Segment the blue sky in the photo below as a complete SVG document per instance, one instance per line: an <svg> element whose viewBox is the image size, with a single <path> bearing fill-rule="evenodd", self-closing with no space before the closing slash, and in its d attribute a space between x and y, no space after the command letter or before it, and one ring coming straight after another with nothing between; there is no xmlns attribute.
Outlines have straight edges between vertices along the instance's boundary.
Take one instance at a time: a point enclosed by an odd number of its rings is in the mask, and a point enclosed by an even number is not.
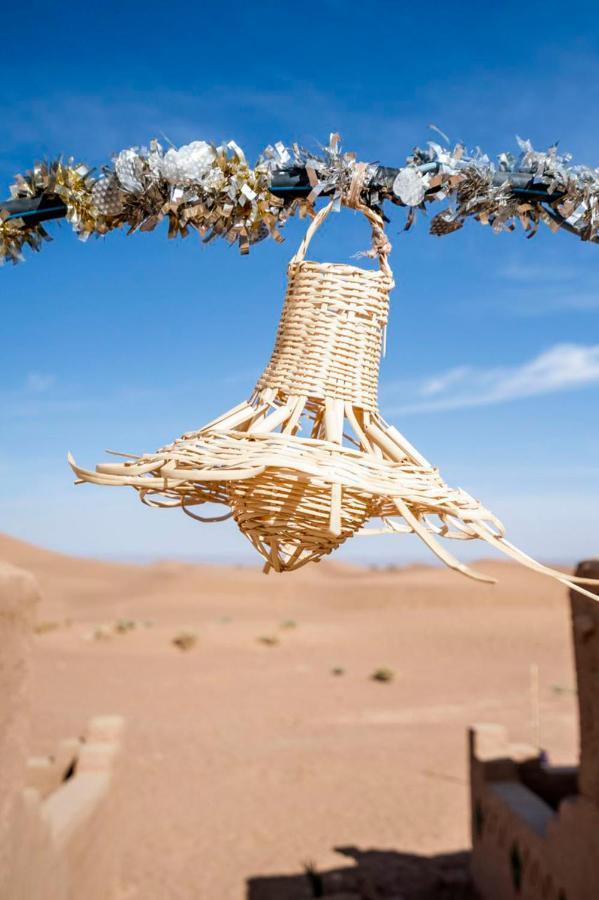
<svg viewBox="0 0 599 900"><path fill-rule="evenodd" d="M484 6L463 3L443 10L374 1L366 6L332 1L311 6L283 3L200 5L152 3L55 10L36 2L3 13L0 106L3 136L0 175L5 196L13 175L36 160L65 153L99 166L116 151L164 135L176 145L195 140L235 139L253 160L267 143L295 140L315 149L334 131L364 160L399 166L413 146L435 138L429 124L492 155L515 147L516 133L542 148L557 140L577 161L599 166L599 36L593 4L578 3L564 15L562 4ZM282 299L286 265L302 234L302 222L288 223L283 246L265 241L244 258L222 243L201 247L195 238L167 242L165 232L78 242L66 225L51 227L55 240L21 265L0 271L2 315L0 363L0 530L62 551L103 556L253 560L252 551L231 524L201 527L178 512L148 510L128 490L74 486L64 457L69 448L81 464L92 466L107 447L135 452L154 449L247 396L268 356ZM403 210L388 209L396 283L381 392L382 411L454 483L480 498L504 520L511 540L545 560L570 560L599 552L599 248L546 230L527 241L521 232L496 236L476 222L443 239L430 237L423 219L406 235ZM326 226L312 246L319 258L344 261L368 242L365 225L344 211ZM355 539L340 551L344 559L401 563L429 558L413 538ZM485 555L485 547L459 545L463 559Z"/></svg>

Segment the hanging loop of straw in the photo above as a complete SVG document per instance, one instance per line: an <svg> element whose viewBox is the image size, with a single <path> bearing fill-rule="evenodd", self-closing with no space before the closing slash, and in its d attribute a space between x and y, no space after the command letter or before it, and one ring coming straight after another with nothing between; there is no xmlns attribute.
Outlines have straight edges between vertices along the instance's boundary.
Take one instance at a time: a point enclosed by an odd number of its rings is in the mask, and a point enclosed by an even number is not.
<svg viewBox="0 0 599 900"><path fill-rule="evenodd" d="M357 255L378 258L380 270L392 279L392 272L388 262L388 257L392 248L385 231L383 218L381 214L359 202L359 191L358 196L352 208L362 213L369 222L372 232L372 244L371 249ZM298 249L289 264L303 262L309 246L316 232L324 222L334 208L334 201L331 201L318 212L311 222Z"/></svg>

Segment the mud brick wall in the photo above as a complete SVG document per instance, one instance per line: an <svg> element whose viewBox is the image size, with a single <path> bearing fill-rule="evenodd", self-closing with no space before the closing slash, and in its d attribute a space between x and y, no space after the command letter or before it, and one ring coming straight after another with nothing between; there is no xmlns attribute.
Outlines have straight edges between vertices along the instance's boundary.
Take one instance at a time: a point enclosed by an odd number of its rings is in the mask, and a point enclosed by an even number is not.
<svg viewBox="0 0 599 900"><path fill-rule="evenodd" d="M118 894L123 821L120 805L120 766L123 721L119 717L107 716L92 718L83 737L62 740L49 757L29 758L31 640L36 605L40 596L32 575L0 562L0 760L0 900L110 900Z"/></svg>

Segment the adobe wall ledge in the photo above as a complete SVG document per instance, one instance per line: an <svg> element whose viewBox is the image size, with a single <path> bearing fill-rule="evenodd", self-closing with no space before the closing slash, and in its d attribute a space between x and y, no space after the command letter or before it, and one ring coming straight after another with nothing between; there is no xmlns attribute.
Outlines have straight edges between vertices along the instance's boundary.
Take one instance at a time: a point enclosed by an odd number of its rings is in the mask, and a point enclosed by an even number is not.
<svg viewBox="0 0 599 900"><path fill-rule="evenodd" d="M483 900L597 900L599 880L599 808L590 800L577 793L575 770L565 767L552 769L546 765L541 754L530 747L509 744L504 730L498 726L478 725L469 731L471 798L472 847L471 870L474 883Z"/></svg>
<svg viewBox="0 0 599 900"><path fill-rule="evenodd" d="M123 817L119 808L121 797L119 763L124 725L121 718L108 716L91 719L83 738L62 740L52 756L29 759L30 701L30 672L34 618L40 594L33 575L0 561L0 814L0 900L112 900L118 888L121 848L123 841Z"/></svg>
<svg viewBox="0 0 599 900"><path fill-rule="evenodd" d="M45 760L47 770L42 778L43 760L37 757L28 768L29 784L22 790L11 829L11 857L0 898L14 900L107 900L117 895L120 878L120 826L122 819L119 807L118 768L124 724L120 717L99 717L91 720L83 738L61 742L56 754Z"/></svg>
<svg viewBox="0 0 599 900"><path fill-rule="evenodd" d="M497 725L476 725L469 732L473 880L483 900L596 900L599 896L599 602L570 590L572 633L577 680L580 732L580 766L552 768L546 765L543 755L533 747L509 744L505 729ZM576 575L599 580L599 558L580 562ZM586 586L599 596L599 586Z"/></svg>

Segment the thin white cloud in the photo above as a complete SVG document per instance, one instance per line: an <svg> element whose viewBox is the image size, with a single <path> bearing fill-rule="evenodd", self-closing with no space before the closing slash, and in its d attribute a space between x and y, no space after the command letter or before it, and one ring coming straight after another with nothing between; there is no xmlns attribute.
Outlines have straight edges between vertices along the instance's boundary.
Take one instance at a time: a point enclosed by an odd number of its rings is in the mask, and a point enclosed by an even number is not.
<svg viewBox="0 0 599 900"><path fill-rule="evenodd" d="M529 318L536 318L566 313L587 313L596 311L599 307L599 288L587 285L578 288L571 285L563 286L549 284L541 287L537 284L535 290L532 285L524 289L514 284L513 289L498 293L496 297L488 302L497 311L510 316Z"/></svg>
<svg viewBox="0 0 599 900"><path fill-rule="evenodd" d="M446 394L453 386L461 384L470 374L472 368L465 366L460 366L425 380L422 384L421 389L422 396L432 397Z"/></svg>
<svg viewBox="0 0 599 900"><path fill-rule="evenodd" d="M47 391L55 384L55 377L51 374L36 372L30 372L27 376L24 387L25 391L31 393L42 393Z"/></svg>
<svg viewBox="0 0 599 900"><path fill-rule="evenodd" d="M109 162L111 155L128 146L146 144L155 137L165 144L172 142L176 145L199 139L219 141L235 139L252 158L270 142L292 136L315 146L327 139L326 127L313 136L297 132L296 109L304 103L316 118L328 123L349 119L359 127L365 112L342 100L333 92L324 90L314 82L280 77L277 86L252 87L245 84L215 85L212 94L168 88L134 91L121 87L116 92L84 93L60 90L35 98L8 98L0 93L3 131L6 146L13 149L0 160L0 170L10 179L15 166L22 167L24 157L30 165L29 153L72 154L88 163ZM256 117L267 116L273 129L256 143L254 139ZM378 115L375 123L383 122L384 116ZM366 125L362 132L367 136L369 131Z"/></svg>
<svg viewBox="0 0 599 900"><path fill-rule="evenodd" d="M498 273L501 278L511 282L531 284L548 283L554 284L558 282L571 282L579 277L579 272L573 265L536 263L514 259L499 269Z"/></svg>
<svg viewBox="0 0 599 900"><path fill-rule="evenodd" d="M587 312L599 309L599 290L595 289L583 290L570 290L561 292L555 291L544 302L541 296L536 301L532 300L527 306L525 297L522 305L526 307L525 312L530 314L559 312L563 311L576 312Z"/></svg>
<svg viewBox="0 0 599 900"><path fill-rule="evenodd" d="M409 387L414 402L387 410L388 413L416 413L485 406L582 387L599 383L599 345L560 344L552 347L530 360L519 365L489 368L462 366L451 369Z"/></svg>
<svg viewBox="0 0 599 900"><path fill-rule="evenodd" d="M65 395L65 389L61 389L54 374L30 371L19 384L11 389L0 390L0 419L2 423L10 421L31 422L38 430L40 422L48 417L54 417L60 414L78 413L89 402L86 398L85 404L81 401Z"/></svg>

